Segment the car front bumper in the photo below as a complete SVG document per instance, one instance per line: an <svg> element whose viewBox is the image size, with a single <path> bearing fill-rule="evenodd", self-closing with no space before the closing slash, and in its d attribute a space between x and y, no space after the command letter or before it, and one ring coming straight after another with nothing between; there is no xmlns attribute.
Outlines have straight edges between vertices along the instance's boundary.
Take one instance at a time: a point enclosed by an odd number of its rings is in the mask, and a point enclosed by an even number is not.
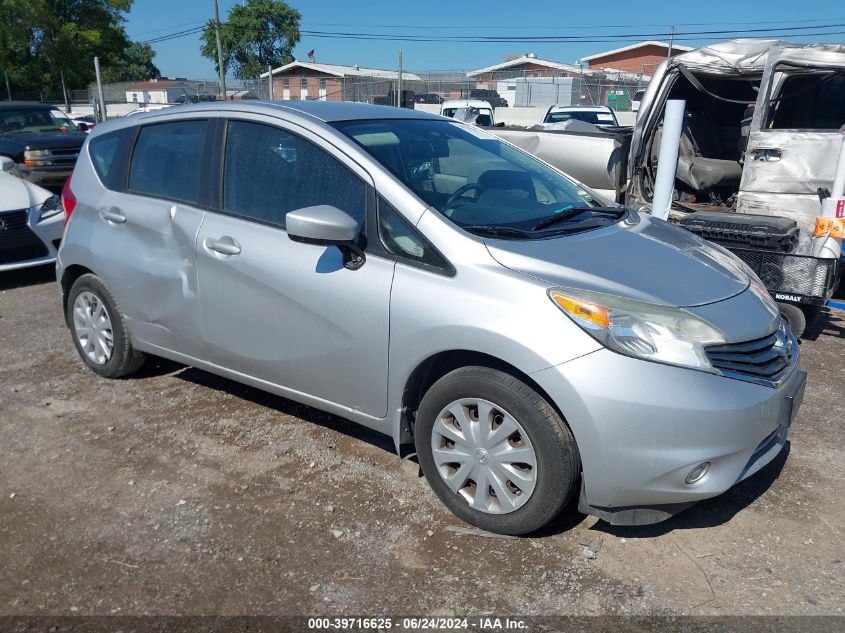
<svg viewBox="0 0 845 633"><path fill-rule="evenodd" d="M63 235L64 225L64 213L59 213L40 222L38 211L34 209L25 210L26 220L24 225L17 221L13 221L12 215L23 213L19 211L0 212L0 272L32 267L55 262L59 245Z"/></svg>
<svg viewBox="0 0 845 633"><path fill-rule="evenodd" d="M30 168L18 163L17 170L21 178L45 188L55 193L60 192L64 184L73 171L73 165L31 167Z"/></svg>
<svg viewBox="0 0 845 633"><path fill-rule="evenodd" d="M702 372L633 359L604 349L531 375L558 405L573 432L582 458L583 486L580 508L616 524L643 524L661 521L699 500L716 496L753 474L774 459L786 443L789 426L801 402L806 375L796 361L789 374L776 388ZM692 484L686 482L691 471L704 462L710 463L706 475Z"/></svg>

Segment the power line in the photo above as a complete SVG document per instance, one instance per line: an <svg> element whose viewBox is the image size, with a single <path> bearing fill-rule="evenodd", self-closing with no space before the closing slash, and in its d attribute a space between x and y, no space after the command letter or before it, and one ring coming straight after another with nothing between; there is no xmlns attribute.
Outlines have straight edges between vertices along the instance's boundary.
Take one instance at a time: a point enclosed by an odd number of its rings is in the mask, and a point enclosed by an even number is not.
<svg viewBox="0 0 845 633"><path fill-rule="evenodd" d="M503 29L510 30L515 29L513 25L496 26L462 25L449 24L437 25L399 25L308 22L301 26L329 26L383 28L423 29L458 29L465 30L470 29L474 30ZM815 22L829 22L845 20L845 16L832 18L814 18L798 20L783 20L740 22L729 21L715 22L675 23L675 26L717 26L731 24L736 26L774 24L788 25ZM645 27L664 27L668 30L671 24L636 24L626 23L624 24L612 24L574 25L558 26L540 25L534 26L526 25L518 28L533 29L567 30Z"/></svg>
<svg viewBox="0 0 845 633"><path fill-rule="evenodd" d="M610 34L597 36L557 35L484 36L478 35L463 36L399 34L337 31L323 31L301 30L301 35L317 38L387 41L472 43L608 43L667 37L667 32ZM842 33L829 29L845 27L845 22L829 24L816 24L804 26L722 30L692 31L676 31L673 38L677 41L727 39L745 36L752 34L764 34L768 37L813 36L837 35ZM145 40L144 43L152 44L197 34L206 29L206 24ZM229 30L250 31L254 30L223 23L220 28Z"/></svg>

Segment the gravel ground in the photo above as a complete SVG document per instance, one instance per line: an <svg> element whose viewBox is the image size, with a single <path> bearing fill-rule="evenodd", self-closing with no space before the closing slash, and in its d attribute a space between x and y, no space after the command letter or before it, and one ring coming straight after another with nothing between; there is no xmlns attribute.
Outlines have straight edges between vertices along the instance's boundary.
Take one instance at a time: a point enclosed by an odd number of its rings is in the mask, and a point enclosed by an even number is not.
<svg viewBox="0 0 845 633"><path fill-rule="evenodd" d="M790 449L761 472L720 497L705 502L661 525L621 529L571 511L543 534L524 539L486 538L460 531L468 527L442 508L419 474L415 463L395 457L389 440L346 421L200 371L160 360L148 363L137 376L117 381L103 380L83 367L62 322L57 291L50 268L0 275L0 615L73 614L580 614L759 614L842 615L845 608L845 506L841 503L845 474L845 432L842 415L845 378L845 313L823 313L802 345L803 366L810 373L805 400L792 428Z"/></svg>

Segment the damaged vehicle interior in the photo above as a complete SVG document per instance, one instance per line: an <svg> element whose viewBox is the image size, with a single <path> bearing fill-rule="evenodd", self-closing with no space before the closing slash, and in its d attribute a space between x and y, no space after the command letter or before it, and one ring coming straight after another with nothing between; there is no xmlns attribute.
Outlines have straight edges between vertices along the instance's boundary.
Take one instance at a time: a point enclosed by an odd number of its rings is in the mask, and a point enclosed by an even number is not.
<svg viewBox="0 0 845 633"><path fill-rule="evenodd" d="M746 160L778 160L780 156L746 156L746 147L760 88L762 75L758 73L739 76L711 75L681 67L660 108L665 108L665 100L682 99L686 101L686 109L680 144L675 186L675 207L684 210L728 211L736 208L736 201ZM845 121L845 72L840 69L824 69L789 66L783 64L776 67L774 87L761 123L761 129L820 130L838 130ZM662 114L647 132L641 175L642 191L650 198L653 192L662 133Z"/></svg>

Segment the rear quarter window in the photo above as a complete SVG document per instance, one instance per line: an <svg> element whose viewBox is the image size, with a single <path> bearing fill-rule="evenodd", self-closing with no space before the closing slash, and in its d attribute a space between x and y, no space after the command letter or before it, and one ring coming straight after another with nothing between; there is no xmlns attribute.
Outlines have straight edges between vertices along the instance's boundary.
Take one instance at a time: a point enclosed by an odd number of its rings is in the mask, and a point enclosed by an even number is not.
<svg viewBox="0 0 845 633"><path fill-rule="evenodd" d="M134 132L133 128L125 128L114 132L96 136L89 141L88 150L94 170L105 187L112 190L121 190L124 184L126 151Z"/></svg>

